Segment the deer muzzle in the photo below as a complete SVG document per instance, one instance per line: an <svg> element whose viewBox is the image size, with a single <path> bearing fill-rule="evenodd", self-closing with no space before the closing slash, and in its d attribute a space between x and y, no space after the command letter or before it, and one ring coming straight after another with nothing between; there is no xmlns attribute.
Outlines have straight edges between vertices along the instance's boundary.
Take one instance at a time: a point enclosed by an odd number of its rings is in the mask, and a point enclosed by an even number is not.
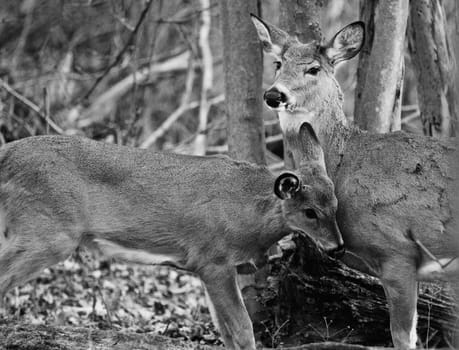
<svg viewBox="0 0 459 350"><path fill-rule="evenodd" d="M332 228L332 230L335 236L337 244L337 247L328 251L328 254L335 258L339 259L343 257L345 253L345 247L342 235L336 221L334 221Z"/></svg>
<svg viewBox="0 0 459 350"><path fill-rule="evenodd" d="M277 89L277 88L274 87L264 92L264 99L267 105L272 108L277 108L279 107L281 103L286 103L287 99L286 95L282 92Z"/></svg>

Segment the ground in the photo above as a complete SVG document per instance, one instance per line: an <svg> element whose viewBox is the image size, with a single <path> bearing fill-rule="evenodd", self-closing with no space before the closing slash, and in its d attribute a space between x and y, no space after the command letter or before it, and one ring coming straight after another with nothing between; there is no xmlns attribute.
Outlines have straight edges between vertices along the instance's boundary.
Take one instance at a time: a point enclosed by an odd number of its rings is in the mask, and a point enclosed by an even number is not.
<svg viewBox="0 0 459 350"><path fill-rule="evenodd" d="M3 325L22 324L35 325L85 327L90 330L109 330L160 335L195 342L196 347L198 344L217 345L222 344L211 321L200 280L196 277L168 267L155 267L109 262L83 258L79 254L75 256L51 268L47 269L36 279L9 292L5 301L6 317L1 320Z"/></svg>

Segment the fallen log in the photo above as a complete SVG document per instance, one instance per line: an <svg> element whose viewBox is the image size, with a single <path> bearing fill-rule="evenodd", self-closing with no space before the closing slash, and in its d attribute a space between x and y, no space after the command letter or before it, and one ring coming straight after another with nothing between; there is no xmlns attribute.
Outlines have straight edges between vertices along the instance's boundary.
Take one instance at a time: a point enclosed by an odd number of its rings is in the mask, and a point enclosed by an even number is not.
<svg viewBox="0 0 459 350"><path fill-rule="evenodd" d="M260 317L264 320L257 327L258 336L266 344L291 346L315 342L333 341L373 346L392 346L389 327L389 315L383 288L377 279L354 270L341 263L322 254L316 249L313 243L307 241L303 238L295 237L296 251L270 264L268 283L261 292L261 299L266 308ZM450 288L446 285L434 284L421 284L419 292L418 310L419 314L418 327L419 338L424 347L447 347L457 326L459 319L455 311L455 305Z"/></svg>

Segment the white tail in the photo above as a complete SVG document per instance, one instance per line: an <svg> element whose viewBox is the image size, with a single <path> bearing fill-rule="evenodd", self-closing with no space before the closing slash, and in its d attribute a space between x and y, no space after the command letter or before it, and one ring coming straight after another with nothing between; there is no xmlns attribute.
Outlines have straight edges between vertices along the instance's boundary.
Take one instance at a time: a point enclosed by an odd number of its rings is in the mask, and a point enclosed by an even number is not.
<svg viewBox="0 0 459 350"><path fill-rule="evenodd" d="M446 193L449 181L453 179L453 174L448 169L448 163L455 161L452 145L435 139L400 132L383 135L370 134L348 126L342 108L342 92L333 74L335 65L356 55L363 44L364 26L362 22L352 23L338 32L330 42L324 45L314 42L304 44L272 25L252 17L266 53L275 54L277 71L275 83L265 92L265 101L270 108L277 111L288 149L292 150L293 163L298 164L298 156L308 157L303 148L299 149L297 140L301 140L301 126L306 122L311 124L324 150L326 167L336 186L336 194L340 204L337 216L347 252L343 260L355 268L379 277L384 287L389 306L392 338L396 349L414 348L416 344L416 322L417 280L450 277L459 273L459 264L453 258L457 256L457 223L452 220Z"/></svg>
<svg viewBox="0 0 459 350"><path fill-rule="evenodd" d="M99 250L109 257L145 264L168 264L196 273L204 283L214 308L217 321L226 346L230 349L255 349L252 326L236 283L236 267L264 254L265 250L278 240L291 232L292 228L311 234L314 229L320 231L330 249L340 248L342 241L335 219L337 203L332 182L315 162L304 163L298 173L284 173L276 178L267 168L232 160L226 157L198 157L159 153L102 143L76 137L45 136L29 138L7 144L0 151L0 297L9 289L32 278L43 269L69 257L77 247L84 246Z"/></svg>

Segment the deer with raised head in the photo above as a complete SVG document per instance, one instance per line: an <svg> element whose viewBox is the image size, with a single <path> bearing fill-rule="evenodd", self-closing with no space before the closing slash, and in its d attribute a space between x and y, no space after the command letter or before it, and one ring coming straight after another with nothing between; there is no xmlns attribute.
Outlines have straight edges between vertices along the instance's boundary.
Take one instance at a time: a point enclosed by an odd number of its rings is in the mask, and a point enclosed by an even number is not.
<svg viewBox="0 0 459 350"><path fill-rule="evenodd" d="M265 52L275 57L276 73L274 84L263 94L266 104L278 114L286 145L294 164L308 154L296 147L303 136L299 131L304 122L311 124L324 151L326 168L335 185L336 193L340 206L336 217L343 236L346 252L343 261L354 268L378 277L381 281L388 301L392 339L396 348L402 349L415 348L417 339L416 328L417 280L447 279L458 273L457 253L457 224L450 214L447 187L454 175L447 165L454 155L452 144L432 138L400 132L381 135L362 131L348 123L342 108L342 93L334 75L334 69L337 64L355 56L362 47L364 36L364 26L362 22L352 23L341 30L326 44L316 42L302 43L282 30L254 16L252 18Z"/></svg>
<svg viewBox="0 0 459 350"><path fill-rule="evenodd" d="M7 144L0 151L0 298L11 288L32 278L46 268L69 257L79 247L88 247L101 252L108 257L136 263L170 265L196 273L203 281L211 303L210 307L227 349L255 349L252 325L236 282L236 267L258 258L273 244L294 229L311 235L313 230L319 231L326 247L331 252L341 250L342 241L335 217L337 206L333 183L322 170L323 153L315 138L303 145L315 149L312 161L301 162L297 173L285 172L276 177L265 167L218 156L202 157L153 152L94 141L85 138L58 136L29 137ZM305 139L311 140L307 135L309 129L304 129Z"/></svg>

